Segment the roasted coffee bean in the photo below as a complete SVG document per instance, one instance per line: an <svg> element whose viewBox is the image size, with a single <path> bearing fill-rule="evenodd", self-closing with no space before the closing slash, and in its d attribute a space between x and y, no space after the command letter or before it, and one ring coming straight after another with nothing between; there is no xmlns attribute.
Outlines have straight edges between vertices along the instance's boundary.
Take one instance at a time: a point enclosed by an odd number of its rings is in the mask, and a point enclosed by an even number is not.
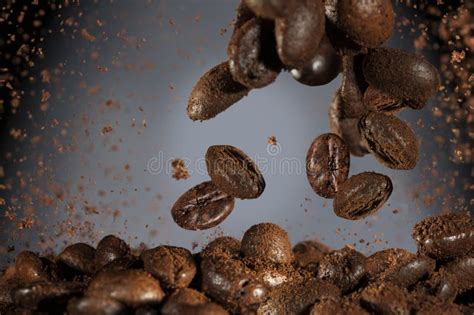
<svg viewBox="0 0 474 315"><path fill-rule="evenodd" d="M365 256L351 248L345 247L343 249L331 252L320 261L318 273L317 275L319 279L327 281L339 287L344 292L348 292L354 290L366 273L365 268Z"/></svg>
<svg viewBox="0 0 474 315"><path fill-rule="evenodd" d="M322 0L301 0L296 3L287 9L284 16L275 20L275 32L278 54L283 64L290 68L296 68L303 67L311 62L312 58L316 55L322 38L325 33L325 26L324 5Z"/></svg>
<svg viewBox="0 0 474 315"><path fill-rule="evenodd" d="M416 256L412 253L411 253L404 249L395 248L391 248L377 252L367 258L366 261L365 268L367 272L367 278L372 281L379 279L380 275L387 270L392 268L405 262L409 261Z"/></svg>
<svg viewBox="0 0 474 315"><path fill-rule="evenodd" d="M5 279L5 277L1 277L0 280L0 314L2 311L2 307L7 307L13 304L13 298L12 293L14 290L23 286L23 283L15 277L11 278Z"/></svg>
<svg viewBox="0 0 474 315"><path fill-rule="evenodd" d="M418 142L413 132L409 126L401 120L395 116L382 113L370 112L359 120L359 128L360 132L364 137L372 153L379 162L392 169L405 170L413 169L416 165L418 158Z"/></svg>
<svg viewBox="0 0 474 315"><path fill-rule="evenodd" d="M406 102L393 97L371 85L364 91L363 100L365 106L369 111L380 112L392 113L396 113L402 110L406 106Z"/></svg>
<svg viewBox="0 0 474 315"><path fill-rule="evenodd" d="M244 234L242 239L241 250L244 256L250 258L284 264L288 264L292 262L294 257L293 256L291 245L287 232L277 225L270 223L262 223L250 227Z"/></svg>
<svg viewBox="0 0 474 315"><path fill-rule="evenodd" d="M95 270L94 260L95 254L95 249L91 246L84 243L77 243L67 247L59 254L58 259L63 264L77 272L88 275L92 274Z"/></svg>
<svg viewBox="0 0 474 315"><path fill-rule="evenodd" d="M133 307L138 307L146 305L152 305L159 304L163 299L165 295L161 287L159 282L148 273L144 271L134 270L127 270L125 271L111 271L101 272L92 279L86 292L87 296L99 298L114 299L127 305Z"/></svg>
<svg viewBox="0 0 474 315"><path fill-rule="evenodd" d="M108 235L103 238L98 244L95 254L95 263L99 269L104 266L116 259L127 255L130 253L130 249L128 245L122 240L113 235Z"/></svg>
<svg viewBox="0 0 474 315"><path fill-rule="evenodd" d="M171 214L175 222L181 227L188 230L202 230L211 228L216 226L226 219L230 214L234 208L234 198L223 192L212 182L208 181L200 184L192 188L186 192L176 201L171 210Z"/></svg>
<svg viewBox="0 0 474 315"><path fill-rule="evenodd" d="M392 96L402 100L412 100L420 103L424 103L431 97L437 93L440 83L440 79L437 69L422 57L417 55L411 54L401 50L393 48L377 48L370 51L365 59L363 67L364 76L369 84Z"/></svg>
<svg viewBox="0 0 474 315"><path fill-rule="evenodd" d="M310 315L344 315L348 314L355 315L368 315L369 313L365 310L357 303L346 298L331 297L327 297L322 299L319 303L315 304L311 310Z"/></svg>
<svg viewBox="0 0 474 315"><path fill-rule="evenodd" d="M171 294L162 308L161 311L162 314L171 315L177 315L182 314L182 309L183 305L187 305L192 306L201 305L210 302L210 301L205 295L200 292L193 289L183 288Z"/></svg>
<svg viewBox="0 0 474 315"><path fill-rule="evenodd" d="M349 178L340 188L334 199L333 206L336 215L342 218L353 220L360 220L374 213L382 207L385 202L390 196L392 192L392 183L389 177L373 172L363 172Z"/></svg>
<svg viewBox="0 0 474 315"><path fill-rule="evenodd" d="M348 148L342 139L335 134L328 133L318 136L312 143L308 151L306 158L306 168L307 178L314 192L325 198L333 198L341 185L346 181L349 173L350 161L349 152Z"/></svg>
<svg viewBox="0 0 474 315"><path fill-rule="evenodd" d="M156 306L145 306L136 309L134 314L137 315L160 315L161 313Z"/></svg>
<svg viewBox="0 0 474 315"><path fill-rule="evenodd" d="M459 291L464 291L469 290L474 288L474 258L471 253L471 256L467 256L461 257L447 264L446 271L453 275L456 279L458 284Z"/></svg>
<svg viewBox="0 0 474 315"><path fill-rule="evenodd" d="M219 237L209 243L204 249L201 253L202 257L214 255L225 255L229 257L237 258L240 254L241 242L233 237L225 236L223 237Z"/></svg>
<svg viewBox="0 0 474 315"><path fill-rule="evenodd" d="M472 255L474 252L474 224L472 218L468 215L464 213L450 213L437 216L429 217L419 222L414 226L412 235L417 244L418 252L436 259L441 259L441 260L464 255Z"/></svg>
<svg viewBox="0 0 474 315"><path fill-rule="evenodd" d="M291 3L291 1L281 0L243 0L243 4L244 3L257 15L266 18L273 19L284 16L288 7Z"/></svg>
<svg viewBox="0 0 474 315"><path fill-rule="evenodd" d="M311 264L318 264L323 259L325 255L329 254L332 250L327 246L315 240L308 240L297 243L293 248L295 260L299 266L304 268Z"/></svg>
<svg viewBox="0 0 474 315"><path fill-rule="evenodd" d="M329 123L331 131L341 137L349 148L349 150L352 155L361 157L368 153L369 153L366 141L361 135L358 128L359 119L345 117L343 109L345 106L339 89L336 93L331 103L329 110Z"/></svg>
<svg viewBox="0 0 474 315"><path fill-rule="evenodd" d="M190 251L184 248L169 246L158 246L158 247L144 251L141 256L144 263L144 269L157 278L164 289L171 290L187 287L191 282L196 274L196 266L194 260Z"/></svg>
<svg viewBox="0 0 474 315"><path fill-rule="evenodd" d="M17 255L15 262L16 275L19 280L25 283L31 283L51 280L51 276L48 271L48 268L46 264L44 259L42 259L36 254L32 252L28 251L23 251Z"/></svg>
<svg viewBox="0 0 474 315"><path fill-rule="evenodd" d="M40 283L31 284L17 289L12 293L15 304L24 308L51 311L61 309L65 306L68 299L74 296L81 294L84 288L83 284L71 282L38 282Z"/></svg>
<svg viewBox="0 0 474 315"><path fill-rule="evenodd" d="M392 284L387 284L383 283L381 284L374 284L364 289L361 293L361 305L366 309L376 314L410 315L410 309L407 294L400 288Z"/></svg>
<svg viewBox="0 0 474 315"><path fill-rule="evenodd" d="M418 256L403 262L385 271L382 275L383 280L394 284L402 288L406 288L417 283L421 279L428 276L432 272L434 271L436 264L434 260L425 256Z"/></svg>
<svg viewBox="0 0 474 315"><path fill-rule="evenodd" d="M426 281L418 283L415 289L419 292L433 296L438 299L452 302L456 297L458 293L460 285L458 280L456 276L445 269L442 268L436 272L432 273Z"/></svg>
<svg viewBox="0 0 474 315"><path fill-rule="evenodd" d="M242 199L251 199L258 198L263 192L265 188L265 181L256 164L243 152L238 148L228 145L215 145L208 148L205 158L208 172L214 184L222 191L234 197Z"/></svg>
<svg viewBox="0 0 474 315"><path fill-rule="evenodd" d="M114 260L107 264L102 268L101 267L100 272L105 271L122 271L132 269L143 269L143 264L141 260L134 256L128 255L126 256L120 257Z"/></svg>
<svg viewBox="0 0 474 315"><path fill-rule="evenodd" d="M256 16L250 8L246 5L244 1L241 1L238 6L236 10L236 16L235 21L233 24L234 28L233 32L235 33L238 30L248 21L256 17Z"/></svg>
<svg viewBox="0 0 474 315"><path fill-rule="evenodd" d="M212 68L201 77L193 88L188 101L187 112L190 119L195 120L209 120L225 110L248 94L250 90L246 87L234 80L230 72L228 62L226 61Z"/></svg>
<svg viewBox="0 0 474 315"><path fill-rule="evenodd" d="M74 298L70 300L67 306L67 311L69 315L123 315L127 314L127 310L125 306L121 303L113 299L103 298L85 297L80 298Z"/></svg>
<svg viewBox="0 0 474 315"><path fill-rule="evenodd" d="M294 79L303 84L310 86L318 86L328 84L337 77L341 70L341 57L336 52L332 46L328 38L325 35L320 42L318 50L310 62L301 67L292 69L291 74Z"/></svg>
<svg viewBox="0 0 474 315"><path fill-rule="evenodd" d="M276 79L281 70L281 65L275 48L274 23L270 21L257 18L254 18L235 31L231 39L228 47L229 67L231 73L234 80L249 88L261 88L270 84Z"/></svg>
<svg viewBox="0 0 474 315"><path fill-rule="evenodd" d="M340 95L342 99L341 107L344 118L359 118L367 112L362 96L363 94L363 87L361 82L359 82L357 71L362 72L356 69L356 57L352 55L344 55L342 58L342 81L340 91Z"/></svg>

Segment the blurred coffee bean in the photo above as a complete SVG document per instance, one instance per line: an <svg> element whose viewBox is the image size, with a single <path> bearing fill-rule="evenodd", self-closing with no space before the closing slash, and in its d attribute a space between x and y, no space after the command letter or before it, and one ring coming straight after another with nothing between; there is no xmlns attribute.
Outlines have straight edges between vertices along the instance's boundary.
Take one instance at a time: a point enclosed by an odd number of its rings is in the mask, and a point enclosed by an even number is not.
<svg viewBox="0 0 474 315"><path fill-rule="evenodd" d="M365 310L357 303L350 300L346 298L330 297L324 297L320 302L315 304L311 310L310 315L344 315L348 314L355 315L368 315L369 313Z"/></svg>
<svg viewBox="0 0 474 315"><path fill-rule="evenodd" d="M325 35L320 42L318 50L310 62L298 68L293 68L290 72L294 79L303 84L310 86L319 86L328 84L337 77L341 70L341 57L336 52L332 46L328 38Z"/></svg>
<svg viewBox="0 0 474 315"><path fill-rule="evenodd" d="M331 252L324 257L320 262L317 276L319 279L327 281L335 285L341 289L341 291L346 293L354 290L366 273L365 268L365 256L351 248L345 246L345 248Z"/></svg>
<svg viewBox="0 0 474 315"><path fill-rule="evenodd" d="M128 245L122 240L112 235L108 235L103 238L98 244L95 254L95 263L99 269L104 266L116 259L127 255L130 253L130 249Z"/></svg>
<svg viewBox="0 0 474 315"><path fill-rule="evenodd" d="M344 118L359 118L367 112L367 109L363 101L363 90L362 83L359 83L362 70L357 68L356 57L352 55L344 55L342 58L342 79L340 91L340 95L342 99L341 108Z"/></svg>
<svg viewBox="0 0 474 315"><path fill-rule="evenodd" d="M76 243L65 248L58 256L58 260L64 264L68 267L80 273L84 274L89 275L93 273L95 268L94 261L95 253L95 249L91 246L84 243Z"/></svg>
<svg viewBox="0 0 474 315"><path fill-rule="evenodd" d="M2 308L6 308L13 304L13 299L12 292L13 292L18 288L23 286L23 283L15 277L10 279L4 279L3 276L0 280L0 313L2 312Z"/></svg>
<svg viewBox="0 0 474 315"><path fill-rule="evenodd" d="M225 255L229 257L236 258L240 255L241 242L233 237L226 236L222 236L224 237L219 237L209 243L203 250L200 254L202 257L214 255Z"/></svg>
<svg viewBox="0 0 474 315"><path fill-rule="evenodd" d="M290 68L296 68L303 67L308 64L317 53L321 40L325 33L325 26L324 5L322 0L300 0L289 7L286 11L284 16L275 20L275 32L278 54L283 64Z"/></svg>
<svg viewBox="0 0 474 315"><path fill-rule="evenodd" d="M286 12L288 6L292 4L291 1L283 0L243 0L243 4L244 3L257 15L266 18L273 19L284 16Z"/></svg>
<svg viewBox="0 0 474 315"><path fill-rule="evenodd" d="M67 307L67 311L69 315L124 315L128 313L126 307L118 301L111 299L105 298L84 297L80 298L74 298L69 301Z"/></svg>
<svg viewBox="0 0 474 315"><path fill-rule="evenodd" d="M160 315L161 313L158 308L159 307L147 306L142 306L144 307L137 308L134 313L134 315Z"/></svg>
<svg viewBox="0 0 474 315"><path fill-rule="evenodd" d="M177 315L182 313L182 306L185 305L195 306L196 305L201 305L209 302L209 299L202 293L193 289L183 288L171 294L167 299L164 305L161 310L162 314L167 315Z"/></svg>
<svg viewBox="0 0 474 315"><path fill-rule="evenodd" d="M304 268L311 264L318 264L323 259L325 255L329 254L332 250L327 246L320 242L315 240L308 240L297 243L293 248L293 251L296 263L300 266Z"/></svg>
<svg viewBox="0 0 474 315"><path fill-rule="evenodd" d="M404 122L395 116L382 113L370 112L359 120L359 130L364 137L371 151L377 160L389 168L401 170L409 170L414 168L418 160L418 142L411 128Z"/></svg>
<svg viewBox="0 0 474 315"><path fill-rule="evenodd" d="M364 289L361 293L361 305L366 309L375 314L400 315L410 315L410 309L407 294L400 288L393 284L385 283L381 284L374 284Z"/></svg>
<svg viewBox="0 0 474 315"><path fill-rule="evenodd" d="M134 270L127 270L125 271L111 271L101 272L92 279L86 292L87 296L99 298L114 299L127 305L133 307L138 307L148 305L155 305L160 303L163 299L165 295L161 287L159 282L148 273L144 271Z"/></svg>
<svg viewBox="0 0 474 315"><path fill-rule="evenodd" d="M335 197L333 204L334 211L339 217L351 220L360 220L374 213L379 210L390 196L392 192L392 183L389 177L373 172L365 172L351 176L345 183L343 183Z"/></svg>
<svg viewBox="0 0 474 315"><path fill-rule="evenodd" d="M380 90L371 85L370 84L364 93L363 97L363 101L365 106L369 111L380 112L392 113L396 113L402 110L406 106L404 102L391 96Z"/></svg>
<svg viewBox="0 0 474 315"><path fill-rule="evenodd" d="M373 254L366 259L365 268L367 272L367 277L370 281L374 281L379 279L380 275L385 271L410 260L414 258L415 254L411 253L404 249L396 248L392 248L377 252Z"/></svg>
<svg viewBox="0 0 474 315"><path fill-rule="evenodd" d="M134 256L128 255L126 256L120 257L112 261L106 265L102 268L101 268L99 272L106 271L122 271L132 269L141 269L143 268L143 264L141 260Z"/></svg>
<svg viewBox="0 0 474 315"><path fill-rule="evenodd" d="M48 272L47 267L44 260L43 260L36 254L30 251L23 251L17 255L15 262L16 277L20 280L25 283L31 283L51 280L51 276Z"/></svg>
<svg viewBox="0 0 474 315"><path fill-rule="evenodd" d="M398 286L403 288L407 288L415 284L423 278L427 277L430 273L434 271L436 264L434 260L428 257L424 256L417 256L409 260L402 262L391 268L385 271L382 275L383 280L394 284Z"/></svg>
<svg viewBox="0 0 474 315"><path fill-rule="evenodd" d="M149 272L159 280L162 287L167 290L172 290L187 287L191 282L196 274L196 266L194 260L190 251L184 248L169 246L158 246L158 247L144 251L141 256L144 263L144 267L145 271Z"/></svg>
<svg viewBox="0 0 474 315"><path fill-rule="evenodd" d="M211 228L216 226L226 219L230 214L234 208L235 203L234 198L223 192L212 182L208 181L195 186L186 192L176 201L171 210L171 214L175 222L181 227L188 230L202 230Z"/></svg>
<svg viewBox="0 0 474 315"><path fill-rule="evenodd" d="M392 96L401 100L412 100L423 104L431 97L437 93L440 83L440 79L437 69L422 57L394 48L377 48L370 51L365 59L363 67L364 76L369 84Z"/></svg>
<svg viewBox="0 0 474 315"><path fill-rule="evenodd" d="M244 152L237 148L230 145L213 145L208 148L205 156L207 169L213 183L222 191L234 197L242 199L251 199L258 198L263 192L265 188L265 181L260 171L254 161L249 158Z"/></svg>
<svg viewBox="0 0 474 315"><path fill-rule="evenodd" d="M458 280L456 276L445 269L442 268L436 272L433 272L426 281L421 282L417 285L416 290L421 291L443 301L448 301L452 302L456 297L458 293L460 285Z"/></svg>
<svg viewBox="0 0 474 315"><path fill-rule="evenodd" d="M235 33L238 30L248 21L256 17L256 16L253 12L245 3L245 1L240 1L240 2L236 10L236 16L235 20L233 24L234 28L233 32Z"/></svg>
<svg viewBox="0 0 474 315"><path fill-rule="evenodd" d="M450 213L441 215L429 217L417 223L413 229L412 235L416 242L419 253L424 254L433 258L442 260L459 256L470 255L474 254L474 224L472 219L467 213Z"/></svg>
<svg viewBox="0 0 474 315"><path fill-rule="evenodd" d="M250 89L235 81L230 72L228 62L226 61L214 67L204 74L198 81L193 88L188 101L187 112L190 119L195 120L207 120L212 118L224 111L229 107L241 99L249 93Z"/></svg>
<svg viewBox="0 0 474 315"><path fill-rule="evenodd" d="M228 46L229 68L233 78L238 82L249 88L261 88L270 84L276 79L281 70L281 65L275 48L274 23L270 21L257 18L254 18L235 31L231 38Z"/></svg>
<svg viewBox="0 0 474 315"><path fill-rule="evenodd" d="M306 158L306 168L307 178L314 192L325 198L333 198L339 188L347 179L349 173L350 161L349 152L348 148L342 139L335 134L328 133L318 136L312 143L308 151Z"/></svg>
<svg viewBox="0 0 474 315"><path fill-rule="evenodd" d="M458 284L458 288L462 291L470 290L474 288L474 258L472 254L468 256L461 257L451 262L446 265L446 271L455 276Z"/></svg>
<svg viewBox="0 0 474 315"><path fill-rule="evenodd" d="M463 313L463 309L459 306L451 303L447 303L442 301L438 301L434 300L435 301L427 301L421 305L421 308L415 313L418 315L434 315L432 314L441 315L466 315ZM472 315L472 309L470 313Z"/></svg>
<svg viewBox="0 0 474 315"><path fill-rule="evenodd" d="M287 232L277 225L270 223L263 223L254 225L245 232L242 239L241 250L245 257L284 264L288 264L292 262L294 258L290 241Z"/></svg>

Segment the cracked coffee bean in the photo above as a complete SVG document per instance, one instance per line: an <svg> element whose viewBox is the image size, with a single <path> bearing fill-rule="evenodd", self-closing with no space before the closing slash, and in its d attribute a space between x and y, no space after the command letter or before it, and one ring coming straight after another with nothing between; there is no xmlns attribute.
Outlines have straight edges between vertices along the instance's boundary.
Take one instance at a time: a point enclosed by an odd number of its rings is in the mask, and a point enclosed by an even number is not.
<svg viewBox="0 0 474 315"><path fill-rule="evenodd" d="M200 184L192 188L186 192L176 201L171 210L171 214L175 222L181 227L188 230L202 230L211 228L216 226L225 220L230 214L234 208L235 201L234 198L223 192L212 182L208 181Z"/></svg>
<svg viewBox="0 0 474 315"><path fill-rule="evenodd" d="M96 250L91 246L87 244L83 243L77 243L66 247L59 255L57 259L68 267L82 274L91 275L95 270L94 259Z"/></svg>
<svg viewBox="0 0 474 315"><path fill-rule="evenodd" d="M99 269L105 266L116 259L117 259L130 254L130 249L128 245L122 240L113 235L106 236L98 243L95 254L95 263Z"/></svg>

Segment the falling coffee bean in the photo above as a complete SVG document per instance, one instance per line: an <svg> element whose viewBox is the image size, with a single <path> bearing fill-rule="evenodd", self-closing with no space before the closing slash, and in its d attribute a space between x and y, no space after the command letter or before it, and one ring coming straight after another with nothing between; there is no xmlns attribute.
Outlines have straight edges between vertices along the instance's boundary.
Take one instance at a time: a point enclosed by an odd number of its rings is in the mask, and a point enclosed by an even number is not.
<svg viewBox="0 0 474 315"><path fill-rule="evenodd" d="M278 54L283 64L290 68L296 68L303 67L309 63L316 54L325 32L325 26L324 5L322 0L301 0L292 5L286 11L284 16L275 20L275 32Z"/></svg>
<svg viewBox="0 0 474 315"><path fill-rule="evenodd" d="M98 243L95 254L95 263L99 269L100 268L103 267L116 259L120 258L129 254L130 250L129 246L122 240L113 235L106 236Z"/></svg>
<svg viewBox="0 0 474 315"><path fill-rule="evenodd" d="M341 108L343 114L345 118L359 118L367 112L367 108L366 108L362 97L364 88L363 84L366 82L359 82L362 80L358 77L358 73L357 64L357 60L355 56L349 55L344 55L342 58L342 79L340 93L342 99Z"/></svg>
<svg viewBox="0 0 474 315"><path fill-rule="evenodd" d="M62 263L68 267L80 273L84 274L89 275L93 273L95 269L94 261L95 253L95 249L91 246L84 243L77 243L67 247L59 254L58 259Z"/></svg>
<svg viewBox="0 0 474 315"><path fill-rule="evenodd" d="M346 181L349 173L350 160L348 148L342 139L335 134L322 134L313 141L308 151L306 158L306 168L307 178L314 192L325 198L333 198L336 193L339 189L340 185Z"/></svg>
<svg viewBox="0 0 474 315"><path fill-rule="evenodd" d="M284 16L288 6L291 4L291 1L283 0L242 0L256 15L266 18L273 19Z"/></svg>
<svg viewBox="0 0 474 315"><path fill-rule="evenodd" d="M190 119L194 120L209 120L225 110L248 94L250 90L246 87L234 80L230 72L228 62L224 62L209 70L201 77L193 88L190 96L188 102L187 112Z"/></svg>
<svg viewBox="0 0 474 315"><path fill-rule="evenodd" d="M270 223L260 223L249 228L244 234L242 240L241 250L244 256L250 258L265 261L269 261L284 264L290 264L293 260L293 253L287 232L277 225Z"/></svg>
<svg viewBox="0 0 474 315"><path fill-rule="evenodd" d="M364 76L369 84L394 97L403 100L412 100L423 104L431 97L437 93L440 83L440 79L437 69L422 57L417 55L411 54L401 50L393 48L377 48L370 51L365 58L363 69Z"/></svg>
<svg viewBox="0 0 474 315"><path fill-rule="evenodd" d="M258 198L263 192L265 188L265 182L263 177L256 165L247 155L238 148L228 145L215 145L208 148L205 158L208 172L214 184L222 191L236 198L245 199L251 199Z"/></svg>
<svg viewBox="0 0 474 315"><path fill-rule="evenodd" d="M295 258L295 260L299 266L304 268L312 264L314 265L319 263L324 257L324 256L328 254L332 251L329 247L318 241L314 240L303 241L298 243L293 247L293 251Z"/></svg>
<svg viewBox="0 0 474 315"><path fill-rule="evenodd" d="M67 306L67 311L69 315L123 315L127 314L127 310L125 306L121 303L113 299L102 298L86 297L80 298L74 298L70 300Z"/></svg>
<svg viewBox="0 0 474 315"><path fill-rule="evenodd" d="M174 290L174 289L187 287L191 282L196 274L197 269L194 260L190 251L184 248L169 246L158 246L158 247L144 251L141 256L144 263L144 269L158 279L162 287L167 290Z"/></svg>
<svg viewBox="0 0 474 315"><path fill-rule="evenodd" d="M276 79L281 70L281 65L275 47L275 42L273 30L275 24L271 21L254 18L235 31L228 46L229 68L234 80L249 88L261 88L270 84Z"/></svg>
<svg viewBox="0 0 474 315"><path fill-rule="evenodd" d="M342 218L353 220L360 220L374 213L382 207L385 202L390 196L392 192L392 183L389 177L373 172L363 172L349 178L340 188L334 199L333 206L336 215Z"/></svg>
<svg viewBox="0 0 474 315"><path fill-rule="evenodd" d="M359 131L364 137L370 150L378 161L390 168L401 170L409 170L414 168L418 160L418 142L411 128L404 122L395 116L382 113L370 112L359 120Z"/></svg>
<svg viewBox="0 0 474 315"><path fill-rule="evenodd" d="M392 113L396 113L403 109L407 105L401 100L393 97L378 89L371 85L370 84L364 93L363 97L363 101L365 106L369 111L380 112Z"/></svg>
<svg viewBox="0 0 474 315"><path fill-rule="evenodd" d="M310 62L301 67L292 69L291 74L296 81L309 86L321 86L329 83L337 77L341 69L341 57L336 52L332 46L328 38L325 35L320 42L318 50Z"/></svg>
<svg viewBox="0 0 474 315"><path fill-rule="evenodd" d="M216 226L226 219L230 214L234 207L234 198L223 192L212 182L208 181L200 184L192 188L186 192L176 201L171 210L172 217L177 224L181 227L188 230L202 230L211 228Z"/></svg>

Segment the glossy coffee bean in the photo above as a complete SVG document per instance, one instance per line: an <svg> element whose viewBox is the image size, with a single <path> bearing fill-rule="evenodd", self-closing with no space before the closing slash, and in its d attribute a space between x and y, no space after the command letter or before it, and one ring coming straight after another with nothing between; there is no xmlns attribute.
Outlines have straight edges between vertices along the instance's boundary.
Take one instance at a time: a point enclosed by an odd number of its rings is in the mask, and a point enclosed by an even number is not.
<svg viewBox="0 0 474 315"><path fill-rule="evenodd" d="M346 298L331 297L327 297L320 300L320 302L315 304L311 310L310 315L329 315L327 314L336 315L344 315L348 314L355 315L368 315L369 313L365 310L357 303Z"/></svg>
<svg viewBox="0 0 474 315"><path fill-rule="evenodd" d="M159 304L163 299L165 295L161 287L159 282L148 273L144 271L134 270L127 270L125 271L111 271L101 272L92 279L87 290L86 295L92 297L109 299L111 298L132 307L138 307L146 305L152 305Z"/></svg>
<svg viewBox="0 0 474 315"><path fill-rule="evenodd" d="M322 0L301 0L290 7L286 12L284 16L275 20L275 32L277 47L277 51L281 61L285 65L289 68L296 68L303 67L308 64L317 53L319 46L325 32L325 25L324 6Z"/></svg>
<svg viewBox="0 0 474 315"><path fill-rule="evenodd" d="M99 269L104 266L116 259L120 258L129 254L130 250L129 246L122 240L113 235L106 236L98 243L95 254L95 263Z"/></svg>
<svg viewBox="0 0 474 315"><path fill-rule="evenodd" d="M406 261L401 263L387 270L383 273L382 278L386 281L394 284L398 286L403 288L407 288L417 283L421 279L426 277L433 272L436 266L436 262L432 259L428 257L424 256L418 256Z"/></svg>
<svg viewBox="0 0 474 315"><path fill-rule="evenodd" d="M323 259L325 255L329 254L332 250L327 246L320 242L315 240L308 240L297 243L293 248L293 251L296 263L300 266L304 268L311 264L316 265Z"/></svg>
<svg viewBox="0 0 474 315"><path fill-rule="evenodd" d="M261 88L270 84L276 79L281 70L281 64L278 58L275 46L275 40L273 31L274 27L274 23L270 21L257 18L254 18L235 31L231 38L228 48L229 68L233 78L238 82L249 88Z"/></svg>
<svg viewBox="0 0 474 315"><path fill-rule="evenodd" d="M212 182L208 181L200 184L192 188L186 192L176 201L171 210L171 214L175 222L181 227L188 230L202 230L211 228L216 226L226 219L230 214L234 208L234 198L223 192Z"/></svg>
<svg viewBox="0 0 474 315"><path fill-rule="evenodd" d="M348 247L346 247L340 250L334 251L324 257L320 262L317 276L319 279L327 281L337 286L344 292L348 292L354 290L366 273L365 268L365 256L362 254Z"/></svg>
<svg viewBox="0 0 474 315"><path fill-rule="evenodd" d="M364 137L371 151L377 160L389 168L401 170L409 170L414 168L417 164L419 152L417 139L409 126L404 122L395 116L382 113L370 112L359 120L359 130Z"/></svg>
<svg viewBox="0 0 474 315"><path fill-rule="evenodd" d="M162 287L167 290L174 290L174 289L187 287L191 282L196 274L196 266L194 260L190 251L184 248L169 246L158 246L158 247L144 251L141 256L144 263L144 267L145 271L149 272L159 280Z"/></svg>
<svg viewBox="0 0 474 315"><path fill-rule="evenodd" d="M273 19L284 16L286 12L287 8L291 3L285 0L243 0L243 4L244 3L257 15L269 19Z"/></svg>
<svg viewBox="0 0 474 315"><path fill-rule="evenodd" d="M337 0L337 25L343 32L347 34L349 38L361 46L371 48L378 47L390 38L394 27L394 13L392 4L390 0L373 0L369 1L349 0Z"/></svg>
<svg viewBox="0 0 474 315"><path fill-rule="evenodd" d="M381 284L374 284L364 289L361 293L361 300L360 302L363 307L375 314L391 314L410 315L410 308L407 295L402 289L392 284L387 284L383 283Z"/></svg>
<svg viewBox="0 0 474 315"><path fill-rule="evenodd" d="M350 162L349 151L344 141L336 134L328 133L319 136L313 141L307 153L306 160L306 168L307 178L314 192L325 198L333 198L341 185L346 181L349 173Z"/></svg>
<svg viewBox="0 0 474 315"><path fill-rule="evenodd" d="M474 287L474 258L472 254L457 259L447 264L446 271L455 277L460 291L472 290Z"/></svg>
<svg viewBox="0 0 474 315"><path fill-rule="evenodd" d="M37 254L29 251L24 251L19 253L15 261L16 277L21 281L25 283L31 283L51 280L51 276L48 271L48 268L44 260L40 258Z"/></svg>
<svg viewBox="0 0 474 315"><path fill-rule="evenodd" d="M114 260L107 264L102 268L101 268L99 272L108 271L121 271L133 269L143 269L143 264L141 260L136 257L131 255L127 255L127 256L120 257Z"/></svg>
<svg viewBox="0 0 474 315"><path fill-rule="evenodd" d="M294 79L303 84L310 86L321 86L329 83L337 77L341 70L341 58L332 46L328 38L324 36L321 41L318 49L316 53L313 57L310 62L301 67L292 69L291 74Z"/></svg>
<svg viewBox="0 0 474 315"><path fill-rule="evenodd" d="M382 207L385 202L390 196L392 192L392 183L389 177L373 172L364 172L351 177L341 186L339 191L336 195L333 203L333 207L336 214L339 217L351 220L360 220L374 213Z"/></svg>
<svg viewBox="0 0 474 315"><path fill-rule="evenodd" d="M214 67L204 74L198 81L193 88L188 101L187 112L190 119L195 120L209 120L225 110L248 94L250 90L246 87L234 80L229 69L228 61L226 61Z"/></svg>
<svg viewBox="0 0 474 315"><path fill-rule="evenodd" d="M71 282L41 282L33 284L17 289L12 293L15 304L29 309L38 309L48 311L60 309L65 306L65 302L72 297L81 294L84 288L83 284Z"/></svg>
<svg viewBox="0 0 474 315"><path fill-rule="evenodd" d="M195 306L205 304L209 302L209 299L202 293L193 289L183 288L173 293L167 298L166 302L162 308L161 311L162 314L171 315L178 315L182 313L183 305L190 306Z"/></svg>
<svg viewBox="0 0 474 315"><path fill-rule="evenodd" d="M277 225L270 223L263 223L254 225L245 232L242 239L241 250L243 255L249 258L273 262L275 263L288 264L293 261L293 254L290 241L287 232Z"/></svg>
<svg viewBox="0 0 474 315"><path fill-rule="evenodd" d="M215 145L208 148L205 158L208 172L214 184L222 191L236 198L245 199L251 199L258 198L263 192L265 188L265 181L260 171L254 161L238 148L228 145Z"/></svg>
<svg viewBox="0 0 474 315"><path fill-rule="evenodd" d="M366 275L369 280L372 281L379 279L381 274L382 274L387 270L391 269L414 258L415 254L411 253L404 249L396 248L391 248L384 250L380 251L373 254L367 258L365 266L367 273Z"/></svg>
<svg viewBox="0 0 474 315"><path fill-rule="evenodd" d="M121 303L113 299L102 298L86 297L80 298L74 298L69 301L67 307L67 311L69 315L122 315L127 314L127 310L125 306Z"/></svg>
<svg viewBox="0 0 474 315"><path fill-rule="evenodd" d="M67 247L59 254L58 259L62 263L68 267L80 273L84 274L89 275L93 273L95 269L94 261L95 253L95 249L91 246L84 243L77 243Z"/></svg>
<svg viewBox="0 0 474 315"><path fill-rule="evenodd" d="M474 252L474 223L471 217L464 213L450 213L437 216L429 217L419 222L414 226L412 235L417 244L418 252L433 258L441 260L466 255L472 255Z"/></svg>
<svg viewBox="0 0 474 315"><path fill-rule="evenodd" d="M371 85L365 91L363 96L363 100L364 104L369 111L380 112L392 113L396 113L402 110L407 104L401 100L397 99L378 89Z"/></svg>
<svg viewBox="0 0 474 315"><path fill-rule="evenodd" d="M411 54L401 50L392 48L377 48L369 52L365 59L363 67L364 76L371 85L392 96L402 100L411 100L423 103L437 93L440 83L440 79L437 69L422 57L417 55Z"/></svg>

